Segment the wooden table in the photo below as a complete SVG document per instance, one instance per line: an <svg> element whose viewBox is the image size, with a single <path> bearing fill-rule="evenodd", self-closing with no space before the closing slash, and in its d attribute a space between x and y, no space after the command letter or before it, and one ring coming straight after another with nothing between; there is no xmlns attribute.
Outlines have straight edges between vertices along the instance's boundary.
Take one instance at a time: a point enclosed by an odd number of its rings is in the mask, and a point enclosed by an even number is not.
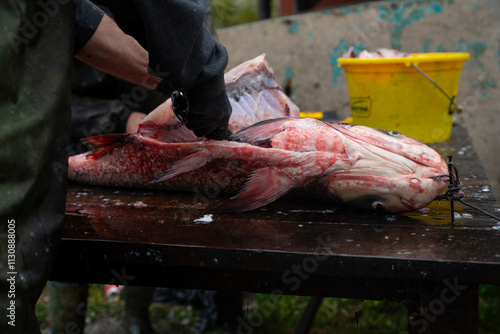
<svg viewBox="0 0 500 334"><path fill-rule="evenodd" d="M309 199L282 199L255 211L244 213L215 213L211 222L197 221L207 213L207 209L227 199L201 192L190 194L69 184L65 219L61 247L50 280L113 284L157 286L227 291L242 291L275 294L287 294L401 301L408 306L409 333L478 333L478 284L500 284L500 223L460 204L454 204L459 217L453 226L450 221L450 203L445 201L433 201L428 212L393 215L358 211ZM468 201L498 216L500 209L489 188L486 176L464 128L456 125L451 141L434 146L443 156L453 154Z"/></svg>

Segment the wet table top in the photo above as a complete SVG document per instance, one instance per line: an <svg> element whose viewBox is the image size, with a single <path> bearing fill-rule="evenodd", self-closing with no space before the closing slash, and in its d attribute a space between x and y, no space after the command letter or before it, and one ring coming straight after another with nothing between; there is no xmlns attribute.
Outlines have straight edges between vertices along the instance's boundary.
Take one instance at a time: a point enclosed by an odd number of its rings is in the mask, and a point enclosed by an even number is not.
<svg viewBox="0 0 500 334"><path fill-rule="evenodd" d="M133 189L98 187L69 183L62 247L51 279L105 283L162 286L209 289L222 289L259 292L274 292L356 298L391 299L399 300L398 291L408 281L441 281L458 277L460 282L500 284L500 222L482 214L459 203L455 203L456 215L455 224L451 223L450 202L434 201L424 213L382 214L359 211L306 198L284 198L254 211L242 213L216 213L208 219L206 210L228 199L200 192L194 194ZM500 208L491 191L486 176L465 129L455 125L451 141L432 146L444 156L453 155L468 202L499 216ZM370 296L363 295L363 283L370 279ZM383 289L372 289L379 283ZM357 289L348 289L355 284Z"/></svg>

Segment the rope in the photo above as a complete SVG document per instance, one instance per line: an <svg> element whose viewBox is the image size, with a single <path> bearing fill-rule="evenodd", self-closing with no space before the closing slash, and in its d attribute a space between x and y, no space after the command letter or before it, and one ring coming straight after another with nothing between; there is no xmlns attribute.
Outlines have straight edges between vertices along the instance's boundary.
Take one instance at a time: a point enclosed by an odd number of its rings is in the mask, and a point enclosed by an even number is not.
<svg viewBox="0 0 500 334"><path fill-rule="evenodd" d="M438 196L437 200L438 199L444 199L450 201L451 213L451 221L453 225L455 222L455 217L454 202L455 200L486 215L500 222L500 217L495 216L467 202L463 201L464 194L460 191L461 189L459 176L458 171L452 160L451 154L448 158L449 160L448 165L449 175L440 175L439 177L445 176L449 176L449 182L448 189L443 196Z"/></svg>

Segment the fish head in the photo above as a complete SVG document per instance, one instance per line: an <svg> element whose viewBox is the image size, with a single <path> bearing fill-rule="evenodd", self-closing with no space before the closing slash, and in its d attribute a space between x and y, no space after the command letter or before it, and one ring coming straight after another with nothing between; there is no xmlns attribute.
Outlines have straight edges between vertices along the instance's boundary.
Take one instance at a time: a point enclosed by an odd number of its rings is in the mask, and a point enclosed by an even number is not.
<svg viewBox="0 0 500 334"><path fill-rule="evenodd" d="M333 196L341 198L344 202L351 203L363 208L379 211L400 212L419 210L428 204L447 187L448 173L447 165L442 156L430 147L414 139L394 131L380 130L358 125L335 123L328 123L342 135L346 154L351 163L351 167L347 170L332 173L328 179L328 192Z"/></svg>

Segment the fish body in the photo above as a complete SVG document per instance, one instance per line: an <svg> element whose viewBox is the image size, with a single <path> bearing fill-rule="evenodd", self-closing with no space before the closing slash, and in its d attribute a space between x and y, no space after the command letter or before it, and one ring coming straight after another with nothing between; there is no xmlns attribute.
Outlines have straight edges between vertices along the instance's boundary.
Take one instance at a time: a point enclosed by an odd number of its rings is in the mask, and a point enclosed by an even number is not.
<svg viewBox="0 0 500 334"><path fill-rule="evenodd" d="M271 202L294 189L301 189L363 208L396 212L417 210L425 206L446 188L447 165L437 153L426 145L400 134L375 130L361 126L325 122L312 119L281 118L261 122L240 131L224 141L202 141L183 143L167 143L141 136L137 133L89 138L95 149L89 156L81 155L70 158L69 178L74 181L107 186L120 186L191 191L207 191L213 194L229 194L236 195L217 209L225 211L241 211L255 209Z"/></svg>
<svg viewBox="0 0 500 334"><path fill-rule="evenodd" d="M447 165L438 153L422 143L398 133L372 129L362 126L324 122L319 120L297 118L299 110L283 92L274 79L273 72L262 55L238 66L226 74L226 90L233 109L229 125L232 134L227 140L215 141L197 137L176 118L169 100L147 116L134 133L92 137L86 139L94 148L93 152L70 157L68 175L71 181L97 185L163 189L233 195L231 199L216 209L223 211L242 211L255 209L271 202L294 189L355 205L362 208L398 212L417 210L427 205L447 187Z"/></svg>

